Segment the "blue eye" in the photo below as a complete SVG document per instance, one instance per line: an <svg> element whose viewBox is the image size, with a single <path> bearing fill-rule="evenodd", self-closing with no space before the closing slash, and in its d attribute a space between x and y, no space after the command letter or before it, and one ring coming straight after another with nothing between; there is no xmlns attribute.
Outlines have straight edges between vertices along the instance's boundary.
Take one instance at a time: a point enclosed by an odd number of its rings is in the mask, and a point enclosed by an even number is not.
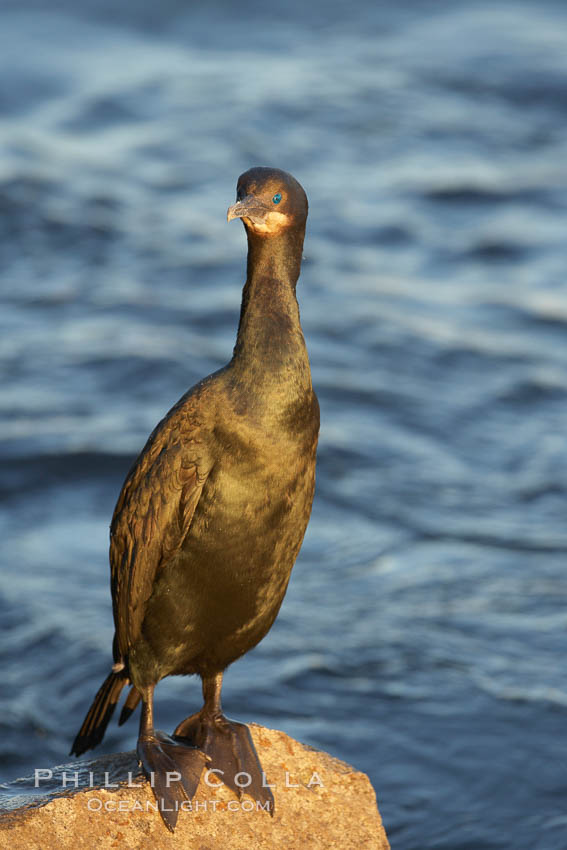
<svg viewBox="0 0 567 850"><path fill-rule="evenodd" d="M281 193L277 193L273 196L272 200L274 204L279 204L282 198L282 197Z"/></svg>

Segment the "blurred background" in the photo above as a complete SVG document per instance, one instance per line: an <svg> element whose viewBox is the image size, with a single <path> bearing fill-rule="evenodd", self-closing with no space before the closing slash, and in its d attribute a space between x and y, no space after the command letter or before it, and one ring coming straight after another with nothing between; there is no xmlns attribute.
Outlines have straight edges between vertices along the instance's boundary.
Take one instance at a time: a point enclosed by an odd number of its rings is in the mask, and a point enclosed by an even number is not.
<svg viewBox="0 0 567 850"><path fill-rule="evenodd" d="M109 665L112 630L107 554L109 520L124 476L154 425L189 386L230 359L246 265L242 225L225 223L239 173L256 164L274 165L290 171L304 184L311 203L304 265L298 293L322 416L317 493L310 526L280 616L265 642L228 671L223 699L229 716L273 726L344 759L370 774L393 847L407 850L500 848L562 850L567 846L567 577L566 573L567 401L567 8L564 3L444 0L385 2L180 2L3 0L0 27L0 439L1 634L0 775L3 781L66 761L70 744ZM182 678L161 683L156 701L158 726L167 730L200 705L199 682ZM137 722L112 724L99 753L134 748Z"/></svg>

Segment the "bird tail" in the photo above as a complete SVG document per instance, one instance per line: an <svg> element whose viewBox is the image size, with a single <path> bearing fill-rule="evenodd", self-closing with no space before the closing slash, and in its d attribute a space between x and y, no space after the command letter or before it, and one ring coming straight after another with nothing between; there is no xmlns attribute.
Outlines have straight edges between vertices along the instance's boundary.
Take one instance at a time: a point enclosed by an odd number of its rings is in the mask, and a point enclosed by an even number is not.
<svg viewBox="0 0 567 850"><path fill-rule="evenodd" d="M140 694L133 685L123 706L118 723L119 726L123 725L135 710L140 702L141 696Z"/></svg>
<svg viewBox="0 0 567 850"><path fill-rule="evenodd" d="M128 680L122 671L116 672L112 671L105 680L99 689L80 729L73 743L70 754L79 756L86 751L97 746L102 740L123 688Z"/></svg>

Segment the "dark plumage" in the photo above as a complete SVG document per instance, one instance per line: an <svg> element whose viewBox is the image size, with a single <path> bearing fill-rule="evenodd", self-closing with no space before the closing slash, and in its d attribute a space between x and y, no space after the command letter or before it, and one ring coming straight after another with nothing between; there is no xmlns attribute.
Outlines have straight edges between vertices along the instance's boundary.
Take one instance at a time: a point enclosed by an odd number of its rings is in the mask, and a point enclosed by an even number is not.
<svg viewBox="0 0 567 850"><path fill-rule="evenodd" d="M222 716L220 698L223 670L264 638L278 613L308 523L314 491L319 409L313 387L295 292L300 269L308 205L304 190L292 176L275 168L252 168L238 179L237 202L228 209L228 220L242 218L248 237L247 275L235 348L230 363L189 390L156 427L125 481L112 518L110 553L112 598L115 626L113 670L100 688L71 749L77 756L100 743L124 685L132 685L119 722L124 722L142 699L138 755L147 773L156 772L155 794L171 807L194 795L204 763L223 771L222 781L241 794L233 776L241 770L253 777L247 792L273 807L272 793L261 785L261 768L247 728ZM200 674L205 702L201 711L179 724L173 738L154 731L152 712L154 687L165 675ZM180 771L183 780L167 789L164 778L167 771ZM174 829L178 812L161 812L168 828Z"/></svg>

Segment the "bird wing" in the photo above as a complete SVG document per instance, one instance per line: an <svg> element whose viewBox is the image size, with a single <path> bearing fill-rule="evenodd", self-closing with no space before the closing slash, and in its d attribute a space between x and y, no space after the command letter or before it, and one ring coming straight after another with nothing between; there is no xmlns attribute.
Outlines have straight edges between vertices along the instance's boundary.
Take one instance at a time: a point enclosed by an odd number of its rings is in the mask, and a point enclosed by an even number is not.
<svg viewBox="0 0 567 850"><path fill-rule="evenodd" d="M146 605L158 572L182 546L187 535L210 467L203 455L203 447L199 440L186 434L173 434L171 427L157 427L126 479L116 506L111 525L110 559L113 608L116 631L115 649L116 661L122 661L140 634ZM171 424L166 419L161 425Z"/></svg>

